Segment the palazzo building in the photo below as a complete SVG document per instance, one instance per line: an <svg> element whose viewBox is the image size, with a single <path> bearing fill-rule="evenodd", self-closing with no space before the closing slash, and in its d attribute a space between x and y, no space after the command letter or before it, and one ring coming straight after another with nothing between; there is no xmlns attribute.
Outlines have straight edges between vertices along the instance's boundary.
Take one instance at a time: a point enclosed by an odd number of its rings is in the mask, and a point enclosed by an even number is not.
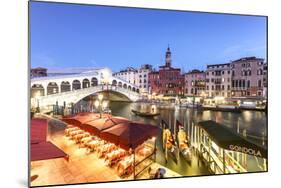
<svg viewBox="0 0 281 188"><path fill-rule="evenodd" d="M166 52L165 59L165 65L159 67L159 71L153 71L149 73L150 93L153 94L161 94L165 96L172 96L183 95L184 93L184 75L181 74L181 69L177 68L173 68L172 65L171 52L169 47L168 47Z"/></svg>

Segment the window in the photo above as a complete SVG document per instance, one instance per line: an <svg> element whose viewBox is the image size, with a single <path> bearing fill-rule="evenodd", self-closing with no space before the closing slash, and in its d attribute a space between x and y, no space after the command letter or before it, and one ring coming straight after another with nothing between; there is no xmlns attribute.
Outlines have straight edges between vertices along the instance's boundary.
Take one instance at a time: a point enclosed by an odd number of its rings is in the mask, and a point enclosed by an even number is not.
<svg viewBox="0 0 281 188"><path fill-rule="evenodd" d="M212 90L214 90L214 86L212 84Z"/></svg>
<svg viewBox="0 0 281 188"><path fill-rule="evenodd" d="M230 85L229 86L228 84L227 89L230 90Z"/></svg>
<svg viewBox="0 0 281 188"><path fill-rule="evenodd" d="M251 76L251 70L248 70L248 75Z"/></svg>
<svg viewBox="0 0 281 188"><path fill-rule="evenodd" d="M261 80L258 80L258 87L262 87L262 83Z"/></svg>
<svg viewBox="0 0 281 188"><path fill-rule="evenodd" d="M250 80L248 80L247 83L247 88L250 88Z"/></svg>
<svg viewBox="0 0 281 188"><path fill-rule="evenodd" d="M222 90L224 90L224 85L222 85Z"/></svg>

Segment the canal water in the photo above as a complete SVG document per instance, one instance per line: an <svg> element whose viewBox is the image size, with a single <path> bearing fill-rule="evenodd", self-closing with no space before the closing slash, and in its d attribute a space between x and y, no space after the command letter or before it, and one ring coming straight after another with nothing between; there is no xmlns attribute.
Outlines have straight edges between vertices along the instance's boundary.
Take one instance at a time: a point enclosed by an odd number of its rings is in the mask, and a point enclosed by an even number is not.
<svg viewBox="0 0 281 188"><path fill-rule="evenodd" d="M118 102L110 101L109 106L111 111L114 116L119 116L127 118L134 121L139 121L161 127L159 126L162 119L166 121L169 125L173 133L174 128L174 124L175 120L179 120L185 127L185 130L191 139L191 133L195 124L200 121L209 120L213 120L224 125L241 134L242 135L246 133L247 137L253 141L259 144L266 144L267 140L265 139L265 135L267 135L267 124L266 116L265 112L255 111L244 111L241 113L226 112L204 111L200 111L195 109L185 108L168 108L164 109L156 108L156 112L160 112L160 116L158 116L151 118L142 117L134 115L131 111L133 109L141 111L151 111L151 104L140 103ZM184 176L208 175L210 174L205 166L195 156L190 164L185 161L181 155L179 157L178 163L176 163L170 158L166 162L164 155L162 147L162 137L160 133L157 139L157 162ZM89 101L81 101L80 105L89 107Z"/></svg>

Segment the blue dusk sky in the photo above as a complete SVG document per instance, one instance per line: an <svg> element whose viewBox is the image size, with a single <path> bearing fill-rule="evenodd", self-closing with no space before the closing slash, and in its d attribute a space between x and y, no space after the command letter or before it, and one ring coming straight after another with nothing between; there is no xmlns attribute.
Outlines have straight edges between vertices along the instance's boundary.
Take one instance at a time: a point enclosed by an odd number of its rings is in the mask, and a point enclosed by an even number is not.
<svg viewBox="0 0 281 188"><path fill-rule="evenodd" d="M81 5L54 3L30 2L31 67L45 67L51 70L56 69L90 67L110 67L114 72L129 66L138 67L143 64L152 64L155 69L164 64L165 58L165 52L169 43L172 53L172 66L188 71L192 69L206 69L206 64L214 64L225 63L246 56L253 56L266 58L266 17L233 15L158 10Z"/></svg>

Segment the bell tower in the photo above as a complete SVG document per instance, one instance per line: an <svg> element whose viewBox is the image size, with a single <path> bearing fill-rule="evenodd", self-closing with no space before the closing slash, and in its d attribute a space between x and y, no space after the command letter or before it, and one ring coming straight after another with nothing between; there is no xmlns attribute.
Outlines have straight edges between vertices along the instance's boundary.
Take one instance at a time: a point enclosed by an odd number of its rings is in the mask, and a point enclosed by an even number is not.
<svg viewBox="0 0 281 188"><path fill-rule="evenodd" d="M169 46L169 44L166 52L165 63L166 68L167 67L171 67L171 60L172 62L171 57L171 52Z"/></svg>

